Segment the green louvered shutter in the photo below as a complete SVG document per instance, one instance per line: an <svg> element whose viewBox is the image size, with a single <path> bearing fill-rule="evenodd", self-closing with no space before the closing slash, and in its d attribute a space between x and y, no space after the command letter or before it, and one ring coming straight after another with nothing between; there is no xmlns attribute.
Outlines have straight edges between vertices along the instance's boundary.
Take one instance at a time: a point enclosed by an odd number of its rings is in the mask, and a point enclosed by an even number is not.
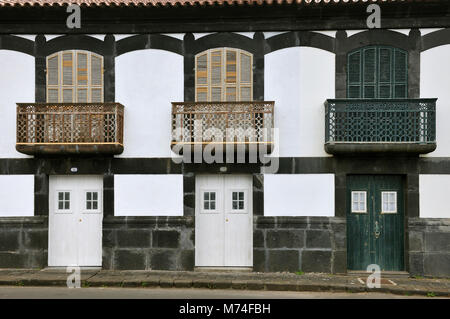
<svg viewBox="0 0 450 319"><path fill-rule="evenodd" d="M407 98L407 86L408 76L407 72L408 68L408 60L407 53L402 50L395 49L394 54L394 83L393 88L394 94L394 98Z"/></svg>
<svg viewBox="0 0 450 319"><path fill-rule="evenodd" d="M361 90L362 86L361 79L362 72L361 71L362 62L361 55L361 50L348 54L348 73L347 98L361 98Z"/></svg>
<svg viewBox="0 0 450 319"><path fill-rule="evenodd" d="M392 98L392 68L393 62L392 51L394 51L390 48L380 47L382 48L378 48L378 70L379 74L378 79L378 98Z"/></svg>
<svg viewBox="0 0 450 319"><path fill-rule="evenodd" d="M367 99L376 98L407 98L407 66L408 64L406 51L394 48L381 46L368 46L352 52L348 54L347 77L347 98L363 98Z"/></svg>
<svg viewBox="0 0 450 319"><path fill-rule="evenodd" d="M363 96L361 97L369 99L372 98L376 98L376 89L377 81L376 72L377 68L376 61L376 49L373 47L363 48L363 92L362 90Z"/></svg>

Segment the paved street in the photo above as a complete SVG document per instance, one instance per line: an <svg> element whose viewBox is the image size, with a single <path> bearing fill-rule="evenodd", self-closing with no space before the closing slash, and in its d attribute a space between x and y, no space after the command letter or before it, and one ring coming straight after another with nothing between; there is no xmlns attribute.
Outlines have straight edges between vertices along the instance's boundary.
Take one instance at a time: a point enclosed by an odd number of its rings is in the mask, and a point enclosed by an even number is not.
<svg viewBox="0 0 450 319"><path fill-rule="evenodd" d="M280 291L258 291L209 289L197 289L189 288L183 289L171 288L167 289L161 288L87 288L71 289L60 287L18 287L2 286L0 289L0 299L48 299L138 299L213 299L243 299L247 298L252 299L351 299L369 298L380 299L419 298L428 298L419 296L405 296L381 293L358 293L302 292Z"/></svg>

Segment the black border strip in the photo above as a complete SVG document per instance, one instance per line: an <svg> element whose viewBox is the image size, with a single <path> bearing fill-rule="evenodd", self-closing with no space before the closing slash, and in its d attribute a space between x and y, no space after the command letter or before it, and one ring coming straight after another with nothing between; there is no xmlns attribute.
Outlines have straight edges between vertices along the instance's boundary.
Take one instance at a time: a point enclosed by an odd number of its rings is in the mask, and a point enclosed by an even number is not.
<svg viewBox="0 0 450 319"><path fill-rule="evenodd" d="M12 35L0 35L0 49L18 51L29 55L34 56L34 41L20 37Z"/></svg>
<svg viewBox="0 0 450 319"><path fill-rule="evenodd" d="M277 35L271 37L266 40L266 44L264 53L266 54L282 49L292 47L311 47L321 49L330 52L335 53L335 38L317 32L311 31L292 31L290 32L284 33Z"/></svg>

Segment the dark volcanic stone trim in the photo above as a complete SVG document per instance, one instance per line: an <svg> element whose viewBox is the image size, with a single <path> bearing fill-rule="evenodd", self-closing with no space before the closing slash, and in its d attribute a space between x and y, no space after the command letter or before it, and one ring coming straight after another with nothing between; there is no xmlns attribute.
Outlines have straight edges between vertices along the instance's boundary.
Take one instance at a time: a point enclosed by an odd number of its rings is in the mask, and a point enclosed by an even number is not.
<svg viewBox="0 0 450 319"><path fill-rule="evenodd" d="M195 216L196 197L195 190L195 174L191 173L184 173L183 176L183 215L186 216Z"/></svg>
<svg viewBox="0 0 450 319"><path fill-rule="evenodd" d="M421 37L421 50L422 52L433 48L438 46L450 44L450 28L439 30L427 34Z"/></svg>
<svg viewBox="0 0 450 319"><path fill-rule="evenodd" d="M119 56L125 53L131 52L136 50L151 49L158 49L167 51L182 55L183 53L182 41L178 39L169 36L156 34L143 34L141 35L137 35L125 38L117 41L117 47L116 56Z"/></svg>
<svg viewBox="0 0 450 319"><path fill-rule="evenodd" d="M290 31L305 30L367 29L366 21L368 14L366 10L368 4L334 4L324 3L304 5L284 3L280 5L224 5L202 6L151 6L147 7L137 6L83 7L82 25L80 29L68 29L66 25L67 15L65 6L23 7L1 8L0 17L3 32L29 34L33 32L48 33L75 33L96 34L108 32L127 34L131 33L208 32L233 31L275 31L286 30ZM395 1L387 3L380 3L382 15L382 27L391 29L410 28L412 24L421 28L429 27L437 28L450 26L449 16L443 13L449 12L449 5L447 1L423 1L399 2Z"/></svg>
<svg viewBox="0 0 450 319"><path fill-rule="evenodd" d="M406 238L409 249L408 262L408 269L411 275L416 275L438 277L450 277L450 271L449 265L450 259L450 218L422 218L416 217L408 219L408 233Z"/></svg>
<svg viewBox="0 0 450 319"><path fill-rule="evenodd" d="M103 213L105 217L114 216L114 175L110 174L106 174L104 175L103 176Z"/></svg>
<svg viewBox="0 0 450 319"><path fill-rule="evenodd" d="M285 33L281 34L268 38L266 42L264 53L266 54L282 49L290 47L312 47L325 50L329 52L334 53L335 49L335 39L329 36L320 33L307 31L292 31Z"/></svg>
<svg viewBox="0 0 450 319"><path fill-rule="evenodd" d="M0 50L11 50L21 52L29 55L34 56L34 41L20 37L12 35L1 35L0 33Z"/></svg>
<svg viewBox="0 0 450 319"><path fill-rule="evenodd" d="M36 174L34 177L34 215L44 215L48 216L49 212L49 176L45 174Z"/></svg>
<svg viewBox="0 0 450 319"><path fill-rule="evenodd" d="M193 227L194 223L194 216L130 216L106 216L103 220L103 224L111 227L114 225L120 226L122 225L126 225L129 227L132 225L140 225L166 227L175 227L180 226Z"/></svg>
<svg viewBox="0 0 450 319"><path fill-rule="evenodd" d="M254 40L246 36L240 34L228 32L221 32L219 33L215 33L200 37L194 41L193 54L195 55L206 50L214 48L220 48L225 47L236 48L241 49L253 54L257 54L257 47Z"/></svg>
<svg viewBox="0 0 450 319"><path fill-rule="evenodd" d="M48 216L33 216L31 217L0 217L0 268L44 268L47 264L48 236Z"/></svg>
<svg viewBox="0 0 450 319"><path fill-rule="evenodd" d="M63 36L57 37L47 41L43 52L44 55L47 56L54 53L65 50L84 50L96 53L103 56L106 50L104 41L98 39L87 35L65 35Z"/></svg>
<svg viewBox="0 0 450 319"><path fill-rule="evenodd" d="M253 190L252 189L253 207L253 216L263 216L264 214L264 175L262 174L253 174L253 180L252 184Z"/></svg>
<svg viewBox="0 0 450 319"><path fill-rule="evenodd" d="M182 42L183 47L184 63L184 101L195 101L195 62L194 45L195 39L193 33L186 33L183 39L183 44Z"/></svg>
<svg viewBox="0 0 450 319"><path fill-rule="evenodd" d="M0 174L41 174L54 175L61 174L73 175L69 168L74 167L78 168L77 174L175 174L201 173L223 174L220 170L221 166L227 168L226 174L236 173L247 174L260 174L260 164L175 164L171 158L124 158L102 157L62 157L60 158L0 158ZM320 174L333 173L337 175L343 174L450 174L450 159L445 157L422 157L412 156L408 157L398 156L382 157L358 156L340 157L289 157L279 158L279 169L276 174Z"/></svg>
<svg viewBox="0 0 450 319"><path fill-rule="evenodd" d="M346 219L334 217L316 217L306 216L288 217L254 216L254 232L253 236L254 244L253 254L254 258L254 271L288 271L293 272L298 271L346 273L346 246L345 242L346 232Z"/></svg>

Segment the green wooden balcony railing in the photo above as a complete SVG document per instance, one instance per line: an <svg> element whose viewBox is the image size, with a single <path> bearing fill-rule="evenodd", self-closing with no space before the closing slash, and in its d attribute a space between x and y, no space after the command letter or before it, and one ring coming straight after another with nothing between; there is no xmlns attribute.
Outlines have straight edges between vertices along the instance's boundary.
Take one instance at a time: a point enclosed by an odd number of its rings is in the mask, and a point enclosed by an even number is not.
<svg viewBox="0 0 450 319"><path fill-rule="evenodd" d="M325 150L332 154L355 152L377 152L381 151L396 152L429 153L436 148L436 99L328 99L325 103Z"/></svg>

